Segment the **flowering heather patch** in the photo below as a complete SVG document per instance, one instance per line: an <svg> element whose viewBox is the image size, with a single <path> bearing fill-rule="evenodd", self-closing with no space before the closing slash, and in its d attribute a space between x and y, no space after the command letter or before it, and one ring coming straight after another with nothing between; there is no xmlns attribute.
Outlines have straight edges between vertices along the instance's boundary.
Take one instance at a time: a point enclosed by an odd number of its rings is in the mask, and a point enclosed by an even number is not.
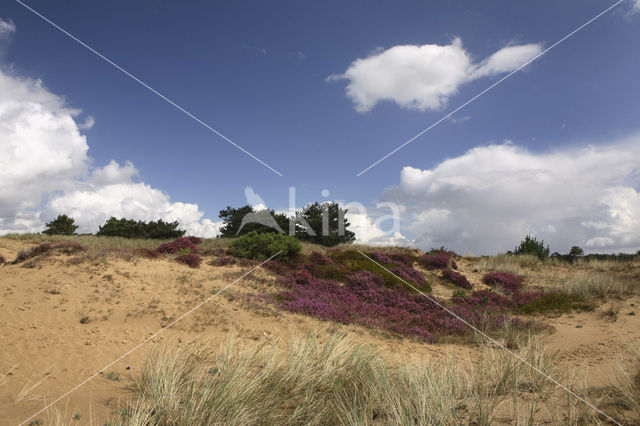
<svg viewBox="0 0 640 426"><path fill-rule="evenodd" d="M174 254L178 252L183 249L190 249L192 253L197 253L198 250L196 245L187 237L181 237L171 242L162 244L156 249L158 253L163 253Z"/></svg>
<svg viewBox="0 0 640 426"><path fill-rule="evenodd" d="M328 265L333 264L333 260L329 257L321 253L315 251L310 254L309 256L309 260L314 264L321 265Z"/></svg>
<svg viewBox="0 0 640 426"><path fill-rule="evenodd" d="M183 237L189 240L192 244L197 245L201 243L202 241L202 239L198 237L192 236L186 236L188 237Z"/></svg>
<svg viewBox="0 0 640 426"><path fill-rule="evenodd" d="M383 253L375 251L370 253L369 254L369 258L370 257L378 262L386 264L390 264L393 263L391 258Z"/></svg>
<svg viewBox="0 0 640 426"><path fill-rule="evenodd" d="M318 279L305 272L299 272L293 277L282 278L281 283L287 287L274 298L276 305L286 310L346 324L355 324L383 329L406 336L410 336L430 342L436 341L438 336L455 334L460 335L469 331L466 325L446 312L426 297L404 287L387 288L382 277L368 271L359 271L349 275L344 286L329 280ZM517 305L510 298L491 292L475 292L470 297L452 299L453 304L451 310L468 322L478 327L499 327L504 323L508 311Z"/></svg>
<svg viewBox="0 0 640 426"><path fill-rule="evenodd" d="M223 256L213 259L209 264L213 266L225 266L234 264L237 262L236 258L226 255L228 256Z"/></svg>
<svg viewBox="0 0 640 426"><path fill-rule="evenodd" d="M446 269L441 272L443 277L457 286L468 290L472 289L472 285L463 274L457 272L450 269Z"/></svg>
<svg viewBox="0 0 640 426"><path fill-rule="evenodd" d="M430 254L442 254L447 256L451 258L459 257L459 256L455 251L447 250L443 248L439 248L441 249L432 249L427 253Z"/></svg>
<svg viewBox="0 0 640 426"><path fill-rule="evenodd" d="M426 280L424 276L421 272L416 270L412 267L408 267L403 265L404 266L399 266L391 270L394 274L403 279L420 287L424 286L426 284Z"/></svg>
<svg viewBox="0 0 640 426"><path fill-rule="evenodd" d="M156 259L159 257L159 253L157 251L145 248L141 248L136 250L135 251L135 255L148 259Z"/></svg>
<svg viewBox="0 0 640 426"><path fill-rule="evenodd" d="M181 263L187 265L192 268L196 268L200 266L201 261L201 257L197 254L193 253L186 253L188 254L183 254L176 257L175 260L179 263Z"/></svg>
<svg viewBox="0 0 640 426"><path fill-rule="evenodd" d="M491 272L484 275L482 281L486 284L492 287L496 287L507 293L516 293L520 291L522 287L522 277L511 273L503 272Z"/></svg>
<svg viewBox="0 0 640 426"><path fill-rule="evenodd" d="M426 254L420 258L419 263L424 267L429 270L448 269L457 269L457 265L453 259L449 255L445 253L439 253L435 254Z"/></svg>
<svg viewBox="0 0 640 426"><path fill-rule="evenodd" d="M400 253L394 253L389 256L394 264L406 266L413 267L413 266L415 259L407 255Z"/></svg>

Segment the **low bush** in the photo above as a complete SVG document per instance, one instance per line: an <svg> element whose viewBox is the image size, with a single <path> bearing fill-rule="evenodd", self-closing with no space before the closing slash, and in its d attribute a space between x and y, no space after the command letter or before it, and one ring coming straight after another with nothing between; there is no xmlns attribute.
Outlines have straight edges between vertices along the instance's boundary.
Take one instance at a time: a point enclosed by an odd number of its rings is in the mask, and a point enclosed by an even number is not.
<svg viewBox="0 0 640 426"><path fill-rule="evenodd" d="M74 241L64 241L57 244L45 243L40 244L28 250L23 250L19 251L17 256L13 263L15 264L20 263L32 258L46 254L54 250L58 250L65 254L73 254L87 250L88 249L81 244Z"/></svg>
<svg viewBox="0 0 640 426"><path fill-rule="evenodd" d="M260 233L253 231L233 240L229 247L229 252L233 255L239 257L257 260L266 260L280 251L279 257L287 258L297 255L302 249L300 242L294 237L288 235L272 233Z"/></svg>
<svg viewBox="0 0 640 426"><path fill-rule="evenodd" d="M439 247L441 248L431 248L428 254L437 255L435 254L440 254L448 256L450 258L455 258L460 256L454 251L449 250L444 247Z"/></svg>
<svg viewBox="0 0 640 426"><path fill-rule="evenodd" d="M144 248L140 248L135 250L135 255L148 259L156 259L160 256L158 251Z"/></svg>
<svg viewBox="0 0 640 426"><path fill-rule="evenodd" d="M231 256L223 256L216 258L209 262L209 265L216 266L223 266L232 265L236 263L237 262L236 258L235 258Z"/></svg>
<svg viewBox="0 0 640 426"><path fill-rule="evenodd" d="M88 250L83 245L75 241L64 241L54 245L49 249L54 250L59 250L65 254L74 254Z"/></svg>
<svg viewBox="0 0 640 426"><path fill-rule="evenodd" d="M564 313L574 311L594 310L594 305L588 301L583 297L556 292L551 292L542 295L516 308L517 313L525 314L546 313Z"/></svg>
<svg viewBox="0 0 640 426"><path fill-rule="evenodd" d="M5 263L5 259L0 253L0 265Z"/></svg>
<svg viewBox="0 0 640 426"><path fill-rule="evenodd" d="M444 252L439 253L431 254L426 254L420 258L419 263L428 270L449 269L457 269L457 264L450 255Z"/></svg>
<svg viewBox="0 0 640 426"><path fill-rule="evenodd" d="M201 257L197 254L193 253L189 253L187 254L183 254L176 257L175 260L179 263L181 263L187 265L192 268L197 268L200 266L201 262Z"/></svg>
<svg viewBox="0 0 640 426"><path fill-rule="evenodd" d="M454 271L450 269L442 270L442 274L443 278L444 278L452 283L457 286L468 290L472 289L472 285L464 275L458 272Z"/></svg>
<svg viewBox="0 0 640 426"><path fill-rule="evenodd" d="M194 236L186 236L188 237L183 237L189 240L192 244L197 245L201 244L202 243L202 239L198 237Z"/></svg>
<svg viewBox="0 0 640 426"><path fill-rule="evenodd" d="M159 253L174 254L178 253L182 250L189 249L193 253L197 253L198 249L196 245L191 241L190 237L181 237L171 242L162 244L155 250Z"/></svg>
<svg viewBox="0 0 640 426"><path fill-rule="evenodd" d="M484 283L492 287L497 288L507 293L515 293L520 291L522 287L522 277L517 275L506 272L491 272L484 275L482 279L483 283Z"/></svg>

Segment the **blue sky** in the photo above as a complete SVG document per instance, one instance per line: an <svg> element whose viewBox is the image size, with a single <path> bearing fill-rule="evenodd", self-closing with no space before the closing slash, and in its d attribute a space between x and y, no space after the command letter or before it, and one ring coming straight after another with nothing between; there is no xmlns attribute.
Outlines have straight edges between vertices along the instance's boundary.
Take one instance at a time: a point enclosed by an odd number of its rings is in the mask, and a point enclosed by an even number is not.
<svg viewBox="0 0 640 426"><path fill-rule="evenodd" d="M635 136L640 130L640 55L636 55L640 38L640 15L632 2L625 2L485 95L442 124L358 178L358 172L501 77L505 72L465 81L437 108L410 108L393 101L381 101L366 112L357 111L345 90L350 80L327 81L328 76L343 74L358 58L370 58L399 45L452 45L456 37L475 65L504 47L534 44L544 49L612 4L604 1L468 2L210 2L121 1L99 2L71 1L60 3L32 0L28 4L283 173L284 177L277 176L127 77L17 3L6 0L0 9L0 18L16 26L0 45L0 63L8 76L41 80L48 91L64 98L66 106L83 110L75 119L79 124L90 114L96 124L83 130L93 170L115 160L121 165L130 160L138 171L137 180L167 193L173 202L196 203L206 218L216 221L219 209L244 204L244 188L251 185L273 209L287 208L288 187L296 186L299 204L322 199L320 190L330 189L330 198L367 204L386 199L400 200L389 186L402 186L401 171L406 167L433 171L448 158L459 158L475 147L501 145L506 139L533 156L594 146L612 146ZM452 234L438 240L429 236L424 244L450 244L463 251L464 239ZM603 250L632 249L640 244L634 238L610 245L593 245ZM633 164L625 179L631 189L638 190ZM517 229L544 232L542 224L524 225ZM419 241L421 231L405 232L408 241ZM565 233L555 244L563 248L569 243ZM591 236L585 234L576 241L586 243Z"/></svg>

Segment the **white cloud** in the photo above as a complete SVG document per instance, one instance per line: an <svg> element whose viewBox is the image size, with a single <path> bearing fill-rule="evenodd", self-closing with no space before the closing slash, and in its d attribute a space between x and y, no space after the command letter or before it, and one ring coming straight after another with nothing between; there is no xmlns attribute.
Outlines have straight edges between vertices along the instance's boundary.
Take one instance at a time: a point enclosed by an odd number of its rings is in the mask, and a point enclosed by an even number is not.
<svg viewBox="0 0 640 426"><path fill-rule="evenodd" d="M640 0L632 0L633 4L633 6L632 10L635 12L636 12L640 11Z"/></svg>
<svg viewBox="0 0 640 426"><path fill-rule="evenodd" d="M411 245L411 241L399 232L394 232L391 234L386 230L381 229L375 222L376 219L364 213L355 213L347 212L346 217L350 225L348 229L354 232L356 236L356 243L369 245L392 246L404 246Z"/></svg>
<svg viewBox="0 0 640 426"><path fill-rule="evenodd" d="M138 171L130 161L122 165L114 161L101 168L90 170L86 137L80 133L81 126L74 119L81 111L66 107L63 99L47 90L40 81L11 76L0 70L0 166L0 233L42 231L45 222L60 214L68 214L75 218L81 232L95 232L104 221L112 216L143 220L176 220L191 234L209 237L217 235L219 224L204 218L197 204L172 202L167 194L144 183L135 181ZM93 119L89 116L84 124L92 123Z"/></svg>
<svg viewBox="0 0 640 426"><path fill-rule="evenodd" d="M10 20L4 20L0 17L0 37L6 36L10 34L15 32L16 30L15 24Z"/></svg>
<svg viewBox="0 0 640 426"><path fill-rule="evenodd" d="M95 122L95 118L90 115L86 117L84 122L78 125L79 129L86 130L86 129L90 129L94 126Z"/></svg>
<svg viewBox="0 0 640 426"><path fill-rule="evenodd" d="M461 156L445 160L429 171L406 166L402 171L400 184L385 190L382 200L396 202L404 211L402 229L414 235L417 247L426 248L444 245L462 252L471 251L478 254L494 253L511 249L529 232L551 244L552 251L565 251L575 243L593 251L609 252L634 251L640 248L640 195L637 190L640 167L640 136L608 146L574 148L556 152L534 153L510 143L473 148Z"/></svg>
<svg viewBox="0 0 640 426"><path fill-rule="evenodd" d="M438 110L445 106L452 95L456 94L460 86L477 78L512 71L527 62L542 51L541 44L532 44L504 47L479 64L474 64L469 54L464 48L460 39L456 38L448 45L398 45L385 50L378 50L368 57L355 60L343 74L329 76L328 81L348 79L346 91L358 112L368 112L380 101L392 101L405 108L423 110Z"/></svg>

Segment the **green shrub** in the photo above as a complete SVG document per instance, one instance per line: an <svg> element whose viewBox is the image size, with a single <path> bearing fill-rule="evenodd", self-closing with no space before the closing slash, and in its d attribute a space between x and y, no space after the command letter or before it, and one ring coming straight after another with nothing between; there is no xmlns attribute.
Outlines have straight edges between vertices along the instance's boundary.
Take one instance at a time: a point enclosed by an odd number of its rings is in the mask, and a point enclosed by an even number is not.
<svg viewBox="0 0 640 426"><path fill-rule="evenodd" d="M178 229L179 224L177 221L169 223L162 220L148 222L125 219L118 219L111 217L104 225L100 226L96 235L101 236L110 236L130 238L167 239L182 237L186 231Z"/></svg>
<svg viewBox="0 0 640 426"><path fill-rule="evenodd" d="M50 235L73 235L79 226L74 224L74 219L66 215L59 215L56 219L50 222L46 223L47 230L46 228L43 232L43 234Z"/></svg>
<svg viewBox="0 0 640 426"><path fill-rule="evenodd" d="M229 252L234 256L258 260L266 260L281 250L279 257L291 257L299 253L302 248L300 242L294 237L282 234L268 233L260 233L253 231L245 235L239 237L232 242L229 247Z"/></svg>
<svg viewBox="0 0 640 426"><path fill-rule="evenodd" d="M541 260L544 260L549 257L550 250L548 244L545 248L543 240L539 241L534 237L527 235L524 240L520 242L519 246L514 250L514 254L519 255L524 254L528 254L536 256Z"/></svg>

